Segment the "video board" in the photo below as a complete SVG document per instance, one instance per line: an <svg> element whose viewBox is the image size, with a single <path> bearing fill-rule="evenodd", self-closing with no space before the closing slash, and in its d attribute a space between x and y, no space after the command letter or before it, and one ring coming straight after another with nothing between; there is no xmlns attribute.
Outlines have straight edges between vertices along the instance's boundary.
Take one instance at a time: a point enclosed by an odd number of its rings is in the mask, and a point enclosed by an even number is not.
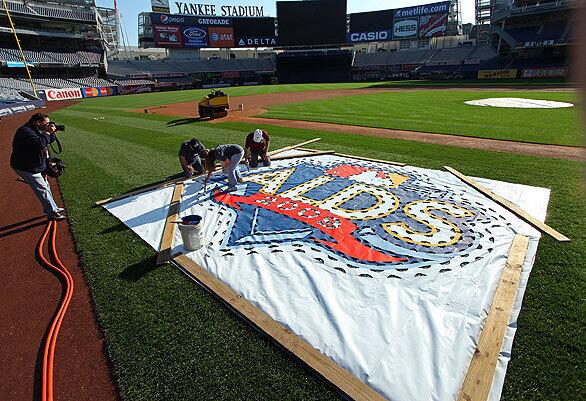
<svg viewBox="0 0 586 401"><path fill-rule="evenodd" d="M449 1L434 3L391 10L350 14L350 28L347 38L347 43L352 43L428 38L445 35L446 33L450 5Z"/></svg>
<svg viewBox="0 0 586 401"><path fill-rule="evenodd" d="M346 0L315 0L311 1L277 1L277 13L279 46L295 46L341 44L346 43Z"/></svg>
<svg viewBox="0 0 586 401"><path fill-rule="evenodd" d="M207 48L299 46L333 45L396 40L412 40L446 35L450 5L450 1L446 1L398 9L349 14L349 32L346 34L346 0L311 0L307 1L277 1L278 37L275 31L275 17L253 17L249 18L197 16L162 13L150 13L155 45L158 47L173 48Z"/></svg>
<svg viewBox="0 0 586 401"><path fill-rule="evenodd" d="M232 18L179 15L160 13L151 13L151 22L156 47L175 48L222 48L245 47L258 47L275 46L277 42L274 27L274 18L269 17L253 18Z"/></svg>

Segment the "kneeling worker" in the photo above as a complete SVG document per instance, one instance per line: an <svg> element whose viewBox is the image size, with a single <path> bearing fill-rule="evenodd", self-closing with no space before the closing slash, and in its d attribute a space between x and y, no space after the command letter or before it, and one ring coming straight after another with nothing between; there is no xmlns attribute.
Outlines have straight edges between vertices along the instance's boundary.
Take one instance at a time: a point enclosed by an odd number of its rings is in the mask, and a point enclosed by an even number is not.
<svg viewBox="0 0 586 401"><path fill-rule="evenodd" d="M237 188L237 183L242 182L242 177L238 167L244 155L244 151L241 146L234 144L227 144L223 145L220 145L208 151L206 150L202 151L201 155L204 160L207 175L204 182L204 188L215 169L215 162L219 160L222 164L222 170L227 176L229 183L229 187L226 191L235 191Z"/></svg>
<svg viewBox="0 0 586 401"><path fill-rule="evenodd" d="M187 178L197 173L200 174L204 172L203 166L199 155L205 148L201 142L194 138L191 139L182 143L179 152L179 159L184 173Z"/></svg>
<svg viewBox="0 0 586 401"><path fill-rule="evenodd" d="M258 167L259 159L260 158L265 166L270 166L270 158L268 154L269 145L270 139L268 134L265 130L257 129L256 130L248 134L245 144L245 155L247 161L251 167Z"/></svg>

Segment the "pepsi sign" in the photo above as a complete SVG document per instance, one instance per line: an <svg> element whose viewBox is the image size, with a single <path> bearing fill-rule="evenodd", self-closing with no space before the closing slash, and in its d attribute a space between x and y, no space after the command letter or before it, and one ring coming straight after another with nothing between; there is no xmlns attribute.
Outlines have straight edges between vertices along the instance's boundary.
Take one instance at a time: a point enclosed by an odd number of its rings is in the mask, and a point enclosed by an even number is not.
<svg viewBox="0 0 586 401"><path fill-rule="evenodd" d="M180 24L185 23L185 17L165 14L160 14L159 18L161 23L166 24Z"/></svg>

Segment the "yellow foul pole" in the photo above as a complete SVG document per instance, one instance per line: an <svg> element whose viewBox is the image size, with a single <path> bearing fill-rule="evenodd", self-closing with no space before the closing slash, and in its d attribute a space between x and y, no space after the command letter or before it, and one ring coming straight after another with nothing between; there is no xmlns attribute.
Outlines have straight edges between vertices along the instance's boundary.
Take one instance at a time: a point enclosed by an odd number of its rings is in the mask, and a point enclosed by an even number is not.
<svg viewBox="0 0 586 401"><path fill-rule="evenodd" d="M15 28L7 5L6 0L2 0L3 5L6 13L8 17L13 33L24 64L25 68L27 72L32 89L35 97L37 97L37 93L28 64L25 57Z"/></svg>

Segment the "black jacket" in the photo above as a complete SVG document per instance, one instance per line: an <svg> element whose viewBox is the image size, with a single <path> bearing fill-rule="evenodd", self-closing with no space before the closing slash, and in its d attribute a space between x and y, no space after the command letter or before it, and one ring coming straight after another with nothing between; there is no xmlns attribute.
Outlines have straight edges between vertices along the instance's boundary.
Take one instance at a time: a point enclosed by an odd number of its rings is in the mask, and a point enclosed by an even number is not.
<svg viewBox="0 0 586 401"><path fill-rule="evenodd" d="M41 131L31 124L26 124L18 129L15 134L12 145L12 152L10 164L13 169L25 171L31 173L40 173L45 171L46 167L46 153L45 149L47 145L55 140L55 134L48 135Z"/></svg>

